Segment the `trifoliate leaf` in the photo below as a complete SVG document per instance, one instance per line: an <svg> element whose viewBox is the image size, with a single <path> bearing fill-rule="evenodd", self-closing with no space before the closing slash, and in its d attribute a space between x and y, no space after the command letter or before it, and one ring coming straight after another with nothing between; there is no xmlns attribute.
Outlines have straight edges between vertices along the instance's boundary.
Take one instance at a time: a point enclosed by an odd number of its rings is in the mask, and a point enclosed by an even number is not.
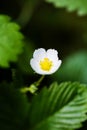
<svg viewBox="0 0 87 130"><path fill-rule="evenodd" d="M56 83L52 84L49 89L45 88L41 91L39 95L37 95L33 98L32 103L29 110L29 122L26 123L29 124L29 128L28 130L64 130L73 130L81 127L82 124L81 123L87 119L86 113L87 111L87 88L83 85L78 84L80 83L75 83L65 82L67 83L62 83L59 85Z"/></svg>
<svg viewBox="0 0 87 130"><path fill-rule="evenodd" d="M18 57L18 56L22 51L23 43L22 41L23 37L21 33L19 31L20 28L19 27L16 23L11 22L9 17L8 16L0 15L0 66L5 67L9 67L9 63L12 62L13 62L17 61Z"/></svg>
<svg viewBox="0 0 87 130"><path fill-rule="evenodd" d="M77 11L79 15L83 15L87 14L87 0L46 0L46 1L54 4L56 8L57 7L62 7L67 8L68 11Z"/></svg>
<svg viewBox="0 0 87 130"><path fill-rule="evenodd" d="M5 84L1 84L3 85L0 85L0 130L20 130L22 128L22 124L23 124L25 119L27 115L29 104L28 106L28 102L26 96L22 94L18 91L13 88L13 86Z"/></svg>

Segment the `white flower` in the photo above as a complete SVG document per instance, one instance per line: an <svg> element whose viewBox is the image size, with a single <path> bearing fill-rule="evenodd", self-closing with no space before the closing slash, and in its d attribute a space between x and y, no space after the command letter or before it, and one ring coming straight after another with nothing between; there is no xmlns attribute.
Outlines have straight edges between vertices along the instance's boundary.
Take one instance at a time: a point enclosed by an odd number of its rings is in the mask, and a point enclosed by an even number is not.
<svg viewBox="0 0 87 130"><path fill-rule="evenodd" d="M33 54L33 58L30 60L30 64L33 70L37 73L43 75L48 75L54 73L56 70L57 72L57 70L60 66L62 61L60 60L59 60L58 56L58 52L54 49L49 49L46 51L45 49L41 48L36 50L35 50Z"/></svg>

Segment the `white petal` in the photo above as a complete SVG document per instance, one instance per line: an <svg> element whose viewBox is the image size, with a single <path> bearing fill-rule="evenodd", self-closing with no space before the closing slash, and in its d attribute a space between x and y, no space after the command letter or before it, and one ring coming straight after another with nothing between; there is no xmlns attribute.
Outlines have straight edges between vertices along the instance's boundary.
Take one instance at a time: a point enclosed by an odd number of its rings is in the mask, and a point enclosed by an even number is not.
<svg viewBox="0 0 87 130"><path fill-rule="evenodd" d="M35 72L38 72L39 70L39 66L37 61L33 58L30 60L30 64L32 68Z"/></svg>
<svg viewBox="0 0 87 130"><path fill-rule="evenodd" d="M32 58L30 61L30 64L33 70L37 73L42 75L46 74L42 71L44 70L41 70L39 63L36 59Z"/></svg>
<svg viewBox="0 0 87 130"><path fill-rule="evenodd" d="M47 55L51 56L52 55L53 55L57 56L58 54L57 50L53 49L48 49L47 51Z"/></svg>
<svg viewBox="0 0 87 130"><path fill-rule="evenodd" d="M62 62L61 60L58 60L58 52L54 49L48 49L46 53L46 50L42 48L39 49L35 50L33 56L34 57L30 60L30 64L33 70L37 73L41 75L48 75L54 73L56 70L57 72L57 70L60 66ZM40 60L43 60L45 57L46 59L46 57L53 62L53 65L50 71L46 71L41 69L40 64Z"/></svg>
<svg viewBox="0 0 87 130"><path fill-rule="evenodd" d="M57 51L53 49L49 49L48 51L47 49L47 57L54 62L57 60L58 62L58 52Z"/></svg>
<svg viewBox="0 0 87 130"><path fill-rule="evenodd" d="M46 50L42 48L35 50L33 56L35 59L39 60L44 58L45 56L46 58Z"/></svg>
<svg viewBox="0 0 87 130"><path fill-rule="evenodd" d="M55 72L58 70L62 62L61 60L57 60L59 61L55 64L54 65L50 72L54 73Z"/></svg>

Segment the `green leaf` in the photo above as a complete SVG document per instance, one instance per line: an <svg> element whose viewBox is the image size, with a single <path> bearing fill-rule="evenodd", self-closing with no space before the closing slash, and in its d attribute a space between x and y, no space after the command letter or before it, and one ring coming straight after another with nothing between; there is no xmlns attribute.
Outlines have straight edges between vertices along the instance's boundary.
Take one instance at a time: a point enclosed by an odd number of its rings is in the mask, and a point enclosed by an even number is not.
<svg viewBox="0 0 87 130"><path fill-rule="evenodd" d="M30 127L28 128L31 130L45 130L43 129L50 130L71 130L82 127L81 126L81 123L87 119L86 113L87 111L87 86L81 85L80 84L75 82L76 83L65 82L67 83L62 83L59 85L56 83L52 84L49 89L45 88L41 91L39 95L35 96L32 101L32 103L29 110L29 122L26 123L28 123Z"/></svg>
<svg viewBox="0 0 87 130"><path fill-rule="evenodd" d="M23 36L19 31L20 28L19 27L16 23L10 22L10 18L9 17L4 15L0 15L0 66L5 67L9 67L9 63L12 62L13 62L17 61L18 57L18 55L22 52L23 46L23 40L22 42Z"/></svg>
<svg viewBox="0 0 87 130"><path fill-rule="evenodd" d="M69 80L67 81L78 81L83 83L87 83L87 52L85 51L80 51L78 52L77 52L73 54L72 54L66 58L63 62L62 66L61 67L52 77L53 78L56 80L58 80L60 82Z"/></svg>
<svg viewBox="0 0 87 130"><path fill-rule="evenodd" d="M3 85L0 85L0 130L17 130L21 129L23 123L27 115L29 105L27 100L26 96L22 94L17 90L15 90L13 86L5 84L1 84Z"/></svg>
<svg viewBox="0 0 87 130"><path fill-rule="evenodd" d="M77 11L79 15L83 15L87 14L87 0L46 0L46 1L54 4L56 8L57 7L62 7L67 8L68 11Z"/></svg>

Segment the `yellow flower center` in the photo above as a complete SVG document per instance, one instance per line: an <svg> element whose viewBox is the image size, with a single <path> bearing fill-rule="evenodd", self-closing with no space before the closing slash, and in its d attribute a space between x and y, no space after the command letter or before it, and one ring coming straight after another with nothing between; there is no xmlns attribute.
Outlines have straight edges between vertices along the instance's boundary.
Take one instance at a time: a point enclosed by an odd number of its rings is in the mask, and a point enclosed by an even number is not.
<svg viewBox="0 0 87 130"><path fill-rule="evenodd" d="M45 71L49 71L53 65L53 62L48 59L49 58L44 58L44 59L40 61L40 65L41 69Z"/></svg>

